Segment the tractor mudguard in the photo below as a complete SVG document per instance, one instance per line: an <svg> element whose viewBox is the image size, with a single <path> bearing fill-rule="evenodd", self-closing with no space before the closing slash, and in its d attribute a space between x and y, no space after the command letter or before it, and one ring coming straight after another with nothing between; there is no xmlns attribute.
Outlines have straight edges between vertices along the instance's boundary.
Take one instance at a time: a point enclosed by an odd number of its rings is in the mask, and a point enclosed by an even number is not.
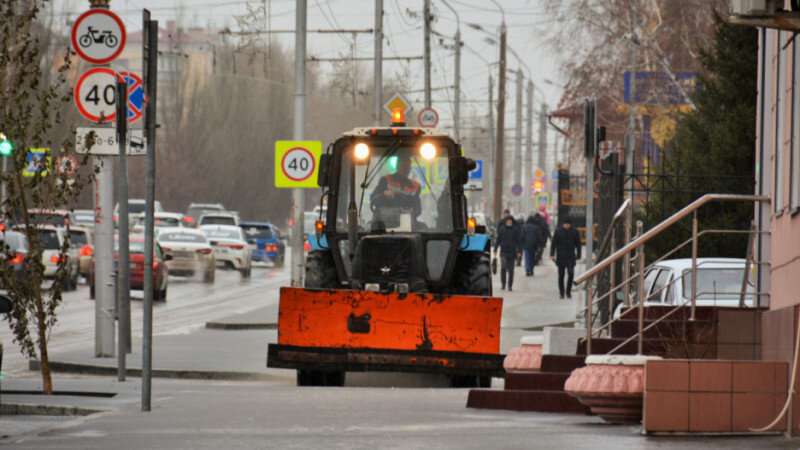
<svg viewBox="0 0 800 450"><path fill-rule="evenodd" d="M502 298L456 295L383 293L359 290L284 288L280 292L278 331L278 343L269 345L268 367L328 369L351 371L380 370L406 371L503 376L502 357L499 353Z"/></svg>

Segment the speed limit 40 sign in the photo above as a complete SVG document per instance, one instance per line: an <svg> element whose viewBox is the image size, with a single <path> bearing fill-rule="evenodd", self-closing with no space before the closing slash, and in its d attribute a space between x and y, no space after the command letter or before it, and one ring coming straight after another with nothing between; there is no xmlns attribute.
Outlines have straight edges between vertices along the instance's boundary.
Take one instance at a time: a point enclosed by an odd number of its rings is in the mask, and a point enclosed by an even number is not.
<svg viewBox="0 0 800 450"><path fill-rule="evenodd" d="M117 77L126 80L128 87L128 121L132 122L141 117L146 100L144 94L143 83L140 77L132 73L122 72L118 73L106 67L98 67L86 71L79 79L75 87L74 96L77 108L84 117L93 122L98 122L102 118L104 122L113 121L116 117L116 85Z"/></svg>
<svg viewBox="0 0 800 450"><path fill-rule="evenodd" d="M318 188L317 182L318 164L322 151L321 141L275 141L275 186L287 188Z"/></svg>

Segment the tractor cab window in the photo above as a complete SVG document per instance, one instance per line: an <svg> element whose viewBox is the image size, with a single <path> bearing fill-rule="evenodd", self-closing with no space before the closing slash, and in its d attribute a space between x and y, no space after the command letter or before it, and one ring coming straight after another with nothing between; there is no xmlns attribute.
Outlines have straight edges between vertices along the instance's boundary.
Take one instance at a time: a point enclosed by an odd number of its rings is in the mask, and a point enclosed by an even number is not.
<svg viewBox="0 0 800 450"><path fill-rule="evenodd" d="M349 147L343 154L337 210L337 231L347 232L347 212L350 188L350 173L354 159L358 162L355 166L356 199L359 231L367 232L373 231L439 233L451 232L453 228L448 171L448 161L446 150L429 147L423 153L420 148L408 146L394 147L369 147L366 155Z"/></svg>

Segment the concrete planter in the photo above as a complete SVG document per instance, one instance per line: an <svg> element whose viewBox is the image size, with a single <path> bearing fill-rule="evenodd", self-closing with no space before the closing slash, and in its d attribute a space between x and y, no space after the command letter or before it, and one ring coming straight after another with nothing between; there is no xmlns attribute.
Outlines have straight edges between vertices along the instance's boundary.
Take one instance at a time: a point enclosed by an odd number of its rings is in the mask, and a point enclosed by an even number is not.
<svg viewBox="0 0 800 450"><path fill-rule="evenodd" d="M647 360L662 359L656 356L632 355L591 355L586 358L586 367L580 368L573 371L565 384L565 391L576 398L582 403L590 407L592 412L603 418L606 422L616 424L632 424L641 422L644 387L644 365Z"/></svg>
<svg viewBox="0 0 800 450"><path fill-rule="evenodd" d="M523 337L520 342L520 346L509 351L504 360L503 366L506 371L536 371L540 370L543 351L542 346L543 341L541 336L532 336L528 337Z"/></svg>

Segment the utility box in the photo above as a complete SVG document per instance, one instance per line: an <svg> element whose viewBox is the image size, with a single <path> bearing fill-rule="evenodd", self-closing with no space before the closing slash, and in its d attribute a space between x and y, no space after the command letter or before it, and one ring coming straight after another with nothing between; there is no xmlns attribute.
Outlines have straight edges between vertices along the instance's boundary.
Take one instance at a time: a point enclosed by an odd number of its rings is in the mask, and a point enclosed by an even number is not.
<svg viewBox="0 0 800 450"><path fill-rule="evenodd" d="M776 13L778 1L776 0L729 0L730 12L732 15L747 16L768 16Z"/></svg>

